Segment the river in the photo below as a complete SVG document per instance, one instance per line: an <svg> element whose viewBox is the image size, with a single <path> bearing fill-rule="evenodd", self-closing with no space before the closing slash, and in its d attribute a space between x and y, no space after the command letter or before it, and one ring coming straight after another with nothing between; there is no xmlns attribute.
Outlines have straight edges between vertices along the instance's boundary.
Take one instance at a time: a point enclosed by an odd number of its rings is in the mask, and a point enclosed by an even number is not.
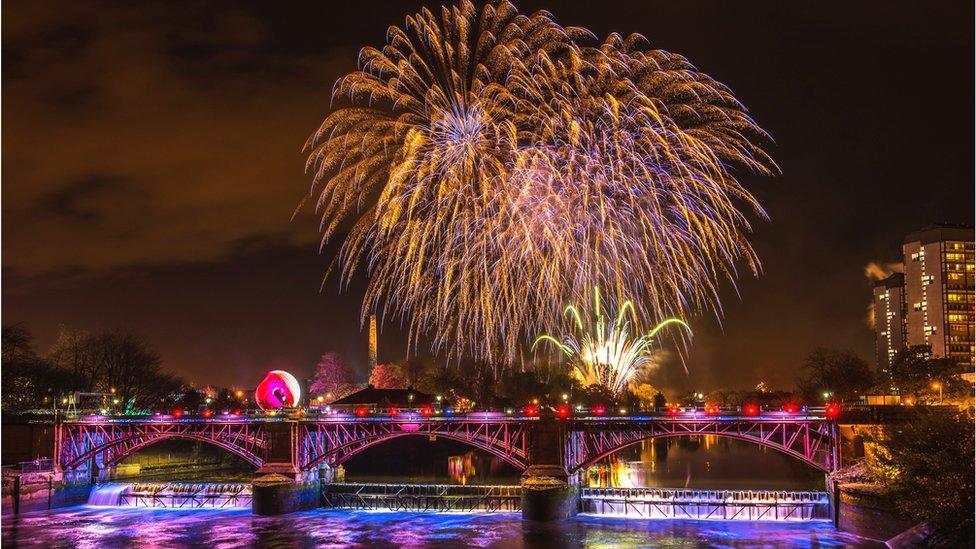
<svg viewBox="0 0 976 549"><path fill-rule="evenodd" d="M557 524L525 524L518 514L434 514L332 511L318 510L277 517L254 517L248 509L226 510L154 510L86 506L3 519L2 529L4 547L45 547L75 549L98 549L120 547L205 547L217 549L236 547L479 547L511 548L530 547L574 548L653 547L689 548L698 547L787 547L807 548L850 547L883 547L881 545L836 531L826 522L787 523L783 522L748 523L713 521L621 519L583 516Z"/></svg>
<svg viewBox="0 0 976 549"><path fill-rule="evenodd" d="M587 516L552 525L525 523L518 514L423 514L318 510L271 518L252 516L249 509L219 510L158 510L85 506L3 519L3 546L64 547L74 549L118 547L403 547L735 547L881 547L875 542L836 531L829 522L752 522L640 519ZM749 443L710 436L645 441L625 449L590 470L585 480L595 486L713 489L823 490L823 474L790 457ZM404 437L373 448L351 459L345 466L347 481L446 482L461 484L516 484L519 473L501 460L448 441L430 443L422 437ZM236 474L221 473L221 480L250 478L250 471Z"/></svg>

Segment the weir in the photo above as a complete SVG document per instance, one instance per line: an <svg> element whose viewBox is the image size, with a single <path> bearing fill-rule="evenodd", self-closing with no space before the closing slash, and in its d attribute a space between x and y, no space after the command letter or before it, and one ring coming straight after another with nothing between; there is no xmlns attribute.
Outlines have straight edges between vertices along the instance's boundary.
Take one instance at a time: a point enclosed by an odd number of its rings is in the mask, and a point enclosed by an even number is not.
<svg viewBox="0 0 976 549"><path fill-rule="evenodd" d="M98 485L93 488L88 500L88 505L105 506L188 509L205 508L223 509L230 508L250 508L252 501L251 485L247 483L114 483Z"/></svg>
<svg viewBox="0 0 976 549"><path fill-rule="evenodd" d="M363 510L379 510L421 512L516 512L521 510L521 487L517 485L487 485L481 486L429 484L323 483L322 494L323 507L332 508Z"/></svg>
<svg viewBox="0 0 976 549"><path fill-rule="evenodd" d="M669 518L762 521L802 521L830 519L829 501L827 492L734 490L697 490L642 488L582 488L580 492L579 512L597 516L620 516L651 519L665 519ZM334 483L322 485L323 508L409 512L517 512L522 510L521 487L517 485L494 485L472 486L429 484Z"/></svg>
<svg viewBox="0 0 976 549"><path fill-rule="evenodd" d="M695 519L801 521L810 520L827 520L831 518L829 498L827 492L790 491L696 490L641 488L581 488L580 506L583 513L646 518L676 518Z"/></svg>

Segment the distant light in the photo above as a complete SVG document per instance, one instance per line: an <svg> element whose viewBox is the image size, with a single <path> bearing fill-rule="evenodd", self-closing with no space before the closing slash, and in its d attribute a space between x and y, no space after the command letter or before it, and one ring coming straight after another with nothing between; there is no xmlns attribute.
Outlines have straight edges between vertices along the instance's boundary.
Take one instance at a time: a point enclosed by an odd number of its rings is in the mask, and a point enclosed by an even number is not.
<svg viewBox="0 0 976 549"><path fill-rule="evenodd" d="M839 415L841 411L842 407L839 403L831 402L826 405L825 410L825 415L827 419L836 419Z"/></svg>
<svg viewBox="0 0 976 549"><path fill-rule="evenodd" d="M569 396L568 394L564 393L562 394L562 398L564 401L568 400Z"/></svg>
<svg viewBox="0 0 976 549"><path fill-rule="evenodd" d="M437 402L440 402L442 400L442 396L440 395L438 395L435 397Z"/></svg>
<svg viewBox="0 0 976 549"><path fill-rule="evenodd" d="M626 414L627 412L626 408L620 408L619 412L621 413L619 414Z"/></svg>
<svg viewBox="0 0 976 549"><path fill-rule="evenodd" d="M566 404L561 404L556 407L556 413L557 417L561 419L565 419L569 417L571 413L570 407Z"/></svg>
<svg viewBox="0 0 976 549"><path fill-rule="evenodd" d="M103 409L100 410L100 412L102 415L106 415L108 412L108 410L103 408Z"/></svg>

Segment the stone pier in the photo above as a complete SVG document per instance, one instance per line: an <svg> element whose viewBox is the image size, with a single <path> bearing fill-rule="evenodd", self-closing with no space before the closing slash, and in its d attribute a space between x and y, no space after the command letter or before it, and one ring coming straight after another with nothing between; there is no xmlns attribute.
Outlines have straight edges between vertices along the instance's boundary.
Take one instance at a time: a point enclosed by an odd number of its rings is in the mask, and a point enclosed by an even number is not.
<svg viewBox="0 0 976 549"><path fill-rule="evenodd" d="M557 421L549 410L539 421L529 433L528 444L528 454L530 465L521 477L522 499L522 517L526 520L544 522L568 519L577 514L579 505L579 487L575 475L570 476L565 467L566 423Z"/></svg>
<svg viewBox="0 0 976 549"><path fill-rule="evenodd" d="M269 435L267 441L267 462L260 467L252 483L252 512L257 515L277 515L313 509L320 505L320 481L318 469L302 473L297 466L297 424L292 420L269 425Z"/></svg>

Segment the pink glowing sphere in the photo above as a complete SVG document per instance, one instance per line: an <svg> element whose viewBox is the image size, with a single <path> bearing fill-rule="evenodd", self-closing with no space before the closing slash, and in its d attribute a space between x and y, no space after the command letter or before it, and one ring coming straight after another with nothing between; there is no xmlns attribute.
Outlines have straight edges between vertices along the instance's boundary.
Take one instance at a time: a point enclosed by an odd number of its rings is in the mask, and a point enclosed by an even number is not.
<svg viewBox="0 0 976 549"><path fill-rule="evenodd" d="M296 407L300 399L301 391L298 380L287 372L280 370L269 371L266 376L258 385L255 391L255 401L262 410L275 410L285 407Z"/></svg>

